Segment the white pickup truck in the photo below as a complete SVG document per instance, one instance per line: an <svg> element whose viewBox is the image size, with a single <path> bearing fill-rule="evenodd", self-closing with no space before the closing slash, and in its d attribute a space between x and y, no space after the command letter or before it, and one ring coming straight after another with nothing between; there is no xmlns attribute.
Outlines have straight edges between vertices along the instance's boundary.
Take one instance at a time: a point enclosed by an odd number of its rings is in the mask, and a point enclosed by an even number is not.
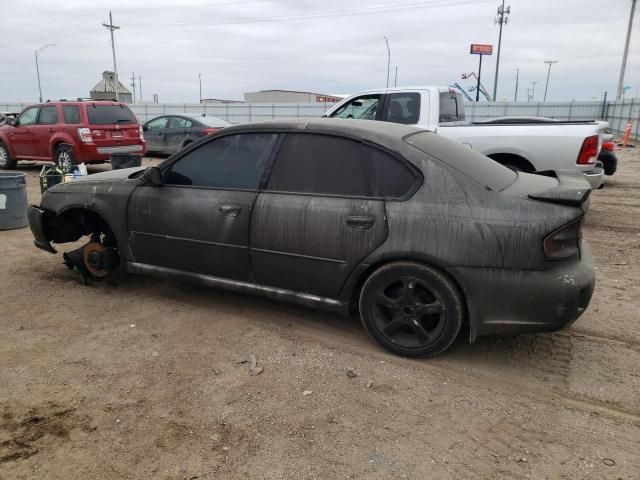
<svg viewBox="0 0 640 480"><path fill-rule="evenodd" d="M604 181L604 170L596 162L602 143L602 135L608 126L607 122L587 121L570 121L564 122L532 117L501 117L482 122L465 123L464 103L461 95L448 87L427 86L417 87L390 88L363 92L350 96L327 111L323 116L327 117L367 119L415 125L462 143L511 168L527 172L552 170L563 175L582 174L592 188L598 188Z"/></svg>

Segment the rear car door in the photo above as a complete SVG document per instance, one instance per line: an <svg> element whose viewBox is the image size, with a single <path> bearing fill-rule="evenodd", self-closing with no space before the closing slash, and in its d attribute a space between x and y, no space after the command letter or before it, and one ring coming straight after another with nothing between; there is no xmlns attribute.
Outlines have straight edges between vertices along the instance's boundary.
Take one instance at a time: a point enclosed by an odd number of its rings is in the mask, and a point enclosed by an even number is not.
<svg viewBox="0 0 640 480"><path fill-rule="evenodd" d="M35 157L35 149L33 127L36 123L40 107L29 107L21 113L17 120L16 124L9 130L9 138L13 155L20 158L25 157Z"/></svg>
<svg viewBox="0 0 640 480"><path fill-rule="evenodd" d="M57 130L58 116L58 107L54 105L48 105L41 107L37 122L32 128L34 142L35 156L44 159L52 159L52 153L50 149L50 140Z"/></svg>
<svg viewBox="0 0 640 480"><path fill-rule="evenodd" d="M331 135L304 133L286 133L266 188L259 196L255 205L251 222L251 261L258 284L332 298L336 298L348 276L361 260L385 241L387 234L384 199L373 197L365 162L363 146L359 141Z"/></svg>
<svg viewBox="0 0 640 480"><path fill-rule="evenodd" d="M159 117L151 120L144 125L144 135L147 145L147 151L158 153L165 153L165 134L169 118L170 117Z"/></svg>
<svg viewBox="0 0 640 480"><path fill-rule="evenodd" d="M193 124L193 122L186 118L177 116L169 117L167 128L164 135L165 143L165 153L169 154L174 153L180 149L184 141L188 135Z"/></svg>
<svg viewBox="0 0 640 480"><path fill-rule="evenodd" d="M136 189L131 198L128 215L131 246L137 262L164 268L240 281L253 281L249 250L249 227L252 210L267 166L279 135L274 133L240 133L214 138L183 155L163 169L164 184L160 186L142 186Z"/></svg>

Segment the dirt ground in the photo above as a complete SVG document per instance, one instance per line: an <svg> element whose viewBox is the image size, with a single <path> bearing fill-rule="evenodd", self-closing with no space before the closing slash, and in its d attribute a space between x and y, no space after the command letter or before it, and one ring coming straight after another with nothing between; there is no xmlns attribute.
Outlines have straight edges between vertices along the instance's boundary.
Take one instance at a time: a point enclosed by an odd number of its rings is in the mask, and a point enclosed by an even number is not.
<svg viewBox="0 0 640 480"><path fill-rule="evenodd" d="M388 354L367 338L358 320L263 299L133 275L120 284L81 285L79 273L66 270L60 258L34 248L29 228L0 233L0 479L326 479L639 479L640 471L640 147L619 152L620 168L603 189L593 192L585 233L597 262L597 287L589 309L567 332L480 340L472 346L462 339L448 352L433 360L410 360ZM30 203L38 203L37 165L24 165ZM238 359L253 354L265 371L254 377Z"/></svg>

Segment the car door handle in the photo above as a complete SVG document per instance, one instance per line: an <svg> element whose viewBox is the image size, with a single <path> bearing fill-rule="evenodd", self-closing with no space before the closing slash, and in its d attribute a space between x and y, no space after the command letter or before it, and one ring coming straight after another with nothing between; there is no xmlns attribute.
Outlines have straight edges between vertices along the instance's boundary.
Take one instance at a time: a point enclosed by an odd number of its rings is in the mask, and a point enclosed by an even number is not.
<svg viewBox="0 0 640 480"><path fill-rule="evenodd" d="M347 216L346 221L347 225L352 228L363 229L368 229L372 227L375 223L375 217L367 216Z"/></svg>
<svg viewBox="0 0 640 480"><path fill-rule="evenodd" d="M241 211L241 207L237 205L220 205L218 208L219 212L223 214L224 215L231 217L237 217Z"/></svg>
<svg viewBox="0 0 640 480"><path fill-rule="evenodd" d="M50 128L49 127L48 132L52 133L56 131L56 129L54 128Z"/></svg>

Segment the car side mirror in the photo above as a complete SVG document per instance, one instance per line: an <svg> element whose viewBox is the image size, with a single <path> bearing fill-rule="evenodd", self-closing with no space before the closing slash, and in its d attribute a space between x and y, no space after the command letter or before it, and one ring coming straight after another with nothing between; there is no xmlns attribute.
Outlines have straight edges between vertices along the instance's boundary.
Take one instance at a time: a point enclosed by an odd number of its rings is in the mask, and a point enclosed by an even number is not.
<svg viewBox="0 0 640 480"><path fill-rule="evenodd" d="M153 186L162 186L162 171L157 167L154 166L146 168L146 169L143 175L143 178L146 184Z"/></svg>
<svg viewBox="0 0 640 480"><path fill-rule="evenodd" d="M6 120L6 124L8 125L15 126L16 124L16 118L12 117L8 117Z"/></svg>
<svg viewBox="0 0 640 480"><path fill-rule="evenodd" d="M147 125L143 125L142 129L144 130L142 131L148 131L148 127Z"/></svg>

